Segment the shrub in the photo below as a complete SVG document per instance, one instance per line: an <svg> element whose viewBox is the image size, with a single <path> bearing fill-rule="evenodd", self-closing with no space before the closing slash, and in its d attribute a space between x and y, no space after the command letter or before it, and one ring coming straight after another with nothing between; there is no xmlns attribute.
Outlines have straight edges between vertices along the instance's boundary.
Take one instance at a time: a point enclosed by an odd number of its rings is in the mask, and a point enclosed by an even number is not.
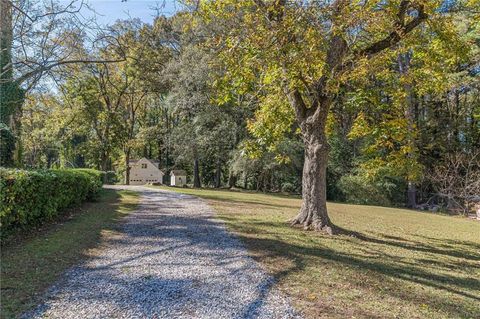
<svg viewBox="0 0 480 319"><path fill-rule="evenodd" d="M57 216L61 210L70 206L81 203L82 201L95 199L102 186L102 173L98 171L87 169L49 170L28 170L0 169L0 223L3 235L17 228L26 228L40 224Z"/></svg>
<svg viewBox="0 0 480 319"><path fill-rule="evenodd" d="M297 191L297 189L294 184L287 182L286 182L282 184L281 187L282 192L287 193L293 193Z"/></svg>
<svg viewBox="0 0 480 319"><path fill-rule="evenodd" d="M386 206L390 206L392 203L388 195L390 192L390 188L394 186L384 182L379 182L375 183L367 180L363 177L358 175L347 175L342 177L338 183L338 187L344 195L347 202L357 204L377 205Z"/></svg>
<svg viewBox="0 0 480 319"><path fill-rule="evenodd" d="M115 171L107 171L106 174L106 184L115 184L119 182L121 180Z"/></svg>

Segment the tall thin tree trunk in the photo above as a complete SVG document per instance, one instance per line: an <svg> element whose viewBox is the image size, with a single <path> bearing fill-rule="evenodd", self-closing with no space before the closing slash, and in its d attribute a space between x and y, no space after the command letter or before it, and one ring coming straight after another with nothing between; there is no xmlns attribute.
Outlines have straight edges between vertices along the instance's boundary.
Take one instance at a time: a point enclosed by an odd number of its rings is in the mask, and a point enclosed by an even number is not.
<svg viewBox="0 0 480 319"><path fill-rule="evenodd" d="M13 77L13 72L11 55L12 51L12 4L10 0L0 0L0 122L9 128L9 137L2 140L0 138L0 165L5 166L12 166L14 163L14 144L16 143L15 134L13 127L15 109L16 103L12 99L12 89L14 88ZM14 140L9 141L10 137Z"/></svg>
<svg viewBox="0 0 480 319"><path fill-rule="evenodd" d="M130 185L130 164L129 166L130 158L130 148L127 148L125 152L125 185Z"/></svg>
<svg viewBox="0 0 480 319"><path fill-rule="evenodd" d="M165 150L165 171L169 171L169 148L167 143Z"/></svg>
<svg viewBox="0 0 480 319"><path fill-rule="evenodd" d="M262 182L263 173L260 173L259 175L258 173L255 179L255 188L258 193L261 190Z"/></svg>
<svg viewBox="0 0 480 319"><path fill-rule="evenodd" d="M229 188L231 188L235 187L237 179L237 176L231 172L229 173L229 177L228 184Z"/></svg>
<svg viewBox="0 0 480 319"><path fill-rule="evenodd" d="M405 116L407 120L408 140L409 147L412 151L406 156L413 160L415 156L414 152L415 146L414 134L415 126L415 98L412 86L411 84L405 84L404 88L407 94L405 112ZM407 208L416 208L416 198L417 192L415 182L411 178L407 176ZM409 53L399 55L398 59L399 65L399 69L400 73L404 75L408 73L411 57Z"/></svg>
<svg viewBox="0 0 480 319"><path fill-rule="evenodd" d="M417 191L416 186L414 182L409 180L407 183L407 207L410 208L414 208L417 206L416 203Z"/></svg>
<svg viewBox="0 0 480 319"><path fill-rule="evenodd" d="M157 159L160 164L162 163L162 142L161 138L158 138L157 141L158 152L158 156Z"/></svg>
<svg viewBox="0 0 480 319"><path fill-rule="evenodd" d="M5 94L9 84L13 82L13 73L11 56L12 50L13 31L12 28L12 3L8 0L0 0L0 86L1 92L0 90L2 100L0 104L0 118L4 124L11 126L9 122L11 113L7 112L5 102L3 99L6 98Z"/></svg>
<svg viewBox="0 0 480 319"><path fill-rule="evenodd" d="M201 188L201 184L199 168L199 162L198 158L195 157L194 162L194 187L197 188Z"/></svg>
<svg viewBox="0 0 480 319"><path fill-rule="evenodd" d="M221 163L220 159L217 159L216 167L215 180L215 188L220 188L221 184Z"/></svg>
<svg viewBox="0 0 480 319"><path fill-rule="evenodd" d="M102 151L101 158L101 171L103 171L104 172L103 177L103 183L106 183L107 179L106 178L106 173L108 169L108 165L109 157L108 152L104 151Z"/></svg>

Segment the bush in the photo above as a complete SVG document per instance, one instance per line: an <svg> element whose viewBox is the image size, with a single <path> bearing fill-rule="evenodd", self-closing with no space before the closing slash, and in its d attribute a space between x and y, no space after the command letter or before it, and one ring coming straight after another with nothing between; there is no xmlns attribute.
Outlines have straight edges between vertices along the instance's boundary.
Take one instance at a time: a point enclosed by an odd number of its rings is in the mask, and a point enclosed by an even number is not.
<svg viewBox="0 0 480 319"><path fill-rule="evenodd" d="M40 224L57 216L61 210L86 200L94 200L102 186L102 172L89 169L47 170L28 170L0 169L0 223L3 235L13 229L20 228L26 228Z"/></svg>
<svg viewBox="0 0 480 319"><path fill-rule="evenodd" d="M297 189L294 184L287 182L286 182L282 184L281 187L282 192L287 193L294 193L298 190Z"/></svg>
<svg viewBox="0 0 480 319"><path fill-rule="evenodd" d="M106 174L106 184L115 184L119 182L121 180L115 171L107 171Z"/></svg>
<svg viewBox="0 0 480 319"><path fill-rule="evenodd" d="M342 177L338 183L338 188L344 195L347 202L357 204L377 205L384 206L390 206L392 203L388 195L391 193L391 187L395 188L395 185L384 181L375 183L367 180L361 176L357 175L347 175Z"/></svg>

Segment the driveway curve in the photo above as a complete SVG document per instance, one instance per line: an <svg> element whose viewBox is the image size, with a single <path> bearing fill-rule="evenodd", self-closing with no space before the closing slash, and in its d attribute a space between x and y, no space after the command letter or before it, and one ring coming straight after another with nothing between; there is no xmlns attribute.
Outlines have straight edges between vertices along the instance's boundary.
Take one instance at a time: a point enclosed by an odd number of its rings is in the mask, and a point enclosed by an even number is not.
<svg viewBox="0 0 480 319"><path fill-rule="evenodd" d="M213 211L204 201L192 196L137 186L110 186L109 188L134 190L142 193L138 209L127 216L118 236L101 249L97 256L69 270L62 279L47 292L44 303L23 318L216 318L301 318L288 303L287 298L273 288L274 281L247 253L241 242L227 231L224 224L216 219Z"/></svg>

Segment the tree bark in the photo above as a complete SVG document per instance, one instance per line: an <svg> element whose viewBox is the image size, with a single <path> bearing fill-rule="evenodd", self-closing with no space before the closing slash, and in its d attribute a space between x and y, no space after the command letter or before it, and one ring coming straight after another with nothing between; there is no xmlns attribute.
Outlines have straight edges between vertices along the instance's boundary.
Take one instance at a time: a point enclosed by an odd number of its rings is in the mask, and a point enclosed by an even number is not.
<svg viewBox="0 0 480 319"><path fill-rule="evenodd" d="M194 188L201 188L201 183L199 169L199 162L198 158L195 158L194 161Z"/></svg>
<svg viewBox="0 0 480 319"><path fill-rule="evenodd" d="M6 138L3 142L0 138L0 166L14 166L14 152L18 140L13 127L14 119L15 107L17 103L12 99L12 91L14 87L12 61L11 57L12 49L12 6L10 0L0 0L0 122L8 127L13 139L12 144L8 143Z"/></svg>
<svg viewBox="0 0 480 319"><path fill-rule="evenodd" d="M10 0L0 0L0 84L1 84L0 88L4 89L4 86L9 83L13 82L13 71L11 61L12 42L13 38L12 13L12 6ZM8 116L9 114L4 114L2 113L0 118L7 124Z"/></svg>
<svg viewBox="0 0 480 319"><path fill-rule="evenodd" d="M305 229L309 229L319 231L324 231L333 235L334 229L327 212L326 199L326 172L328 156L328 146L323 123L317 123L314 130L307 129L303 132L303 137L305 148L305 158L302 179L302 196L303 200L300 212L292 221L292 225L302 225Z"/></svg>

